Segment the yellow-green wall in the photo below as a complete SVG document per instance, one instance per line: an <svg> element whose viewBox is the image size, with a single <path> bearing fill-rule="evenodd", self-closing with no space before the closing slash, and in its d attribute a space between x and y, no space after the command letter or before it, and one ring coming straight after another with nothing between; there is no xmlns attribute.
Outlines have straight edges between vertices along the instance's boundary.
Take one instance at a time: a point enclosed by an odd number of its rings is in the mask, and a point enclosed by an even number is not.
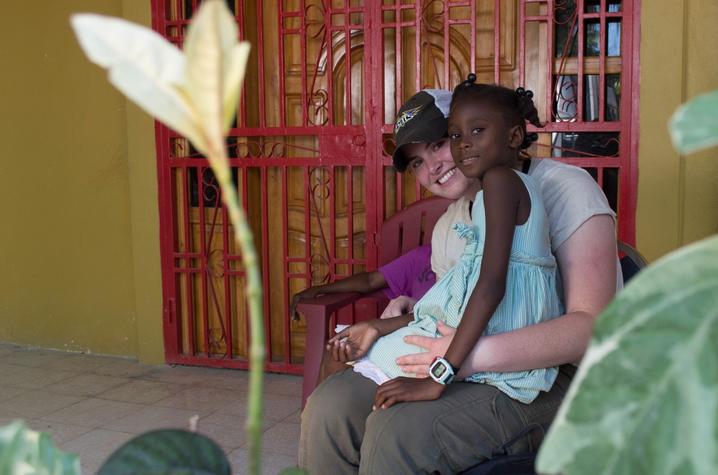
<svg viewBox="0 0 718 475"><path fill-rule="evenodd" d="M70 12L90 11L119 16L150 25L150 0L47 0L36 2L7 2L2 13L7 20L0 29L0 105L0 175L3 179L0 196L3 208L0 238L0 341L12 341L36 346L130 356L154 363L163 361L160 255L153 121L109 86L102 71L85 60L72 36L67 22ZM718 31L713 27L718 17L718 3L713 0L643 0L641 7L641 39L639 181L637 211L638 248L652 260L684 244L718 231L718 148L681 159L672 149L666 131L666 120L681 102L718 86Z"/></svg>
<svg viewBox="0 0 718 475"><path fill-rule="evenodd" d="M0 30L0 95L0 175L3 179L0 195L3 210L0 243L0 339L43 347L107 354L138 356L147 361L162 362L160 269L153 123L108 85L104 72L86 60L72 34L67 20L72 12L88 11L129 18L150 25L150 6L147 0L48 0L37 2L7 2L3 7L3 24Z"/></svg>
<svg viewBox="0 0 718 475"><path fill-rule="evenodd" d="M652 260L678 247L718 232L718 148L681 158L672 148L666 130L666 123L678 105L698 95L718 88L718 30L715 26L718 19L718 3L714 0L642 0L641 11L639 178L636 228L638 248Z"/></svg>
<svg viewBox="0 0 718 475"><path fill-rule="evenodd" d="M128 153L130 193L131 232L134 272L134 286L136 321L136 355L142 362L153 363L164 362L164 353L162 331L162 305L159 227L158 188L153 119L133 104L128 101L126 108L127 145ZM123 0L123 17L129 20L150 27L151 21L150 0Z"/></svg>

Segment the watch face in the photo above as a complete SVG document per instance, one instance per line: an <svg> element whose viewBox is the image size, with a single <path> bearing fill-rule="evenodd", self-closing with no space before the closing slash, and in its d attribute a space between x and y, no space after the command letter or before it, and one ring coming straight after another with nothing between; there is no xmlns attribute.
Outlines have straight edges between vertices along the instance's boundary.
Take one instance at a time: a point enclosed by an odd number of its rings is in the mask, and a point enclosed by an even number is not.
<svg viewBox="0 0 718 475"><path fill-rule="evenodd" d="M436 378L441 378L447 370L447 369L443 362L440 361L436 363L438 364L433 365L432 372L433 376Z"/></svg>

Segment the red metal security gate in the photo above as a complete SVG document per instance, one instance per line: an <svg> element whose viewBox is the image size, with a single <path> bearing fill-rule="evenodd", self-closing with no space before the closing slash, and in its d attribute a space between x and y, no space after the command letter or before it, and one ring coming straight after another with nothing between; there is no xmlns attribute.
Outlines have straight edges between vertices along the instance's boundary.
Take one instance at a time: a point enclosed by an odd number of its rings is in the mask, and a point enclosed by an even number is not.
<svg viewBox="0 0 718 475"><path fill-rule="evenodd" d="M637 2L608 0L441 1L437 0L260 0L254 1L228 0L244 38L254 46L238 114L228 145L233 175L255 236L262 267L269 370L301 374L305 325L288 319L288 302L292 294L306 287L371 268L377 256L372 236L383 219L424 195L410 174L396 174L391 167L391 124L401 102L423 87L453 87L472 70L483 81L533 89L542 119L548 121L532 151L534 156L551 157L585 167L604 189L613 207L619 211L619 236L632 243L634 235L637 86ZM157 123L156 130L160 195L165 351L167 362L241 368L247 367L249 329L244 296L244 273L214 178L206 160L172 131ZM153 28L180 46L189 20L199 1L195 0L153 0Z"/></svg>

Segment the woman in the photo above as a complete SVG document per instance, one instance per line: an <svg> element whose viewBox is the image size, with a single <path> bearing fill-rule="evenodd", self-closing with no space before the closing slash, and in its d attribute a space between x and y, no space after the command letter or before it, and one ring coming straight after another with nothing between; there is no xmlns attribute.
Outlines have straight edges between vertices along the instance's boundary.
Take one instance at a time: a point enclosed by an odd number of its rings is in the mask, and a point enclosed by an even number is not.
<svg viewBox="0 0 718 475"><path fill-rule="evenodd" d="M580 169L548 160L532 160L525 170L539 182L550 220L552 248L557 260L562 282L565 314L550 321L511 332L482 338L459 370L459 376L485 371L522 371L541 367L560 366L560 373L553 387L530 404L524 404L511 399L492 386L468 383L452 383L438 400L394 405L387 409L373 408L378 386L350 369L329 376L312 394L303 413L299 457L301 466L313 473L453 473L465 470L490 458L509 442L515 439L506 449L508 454L536 450L567 389L578 362L587 348L595 318L615 294L617 280L615 218L601 191L588 174ZM397 146L392 160L398 171L411 170L419 183L434 194L456 200L438 222L432 238L432 267L439 278L455 263L464 248L448 231L455 222L469 222L468 210L470 202L480 188L480 182L465 177L456 169L446 138L446 125L451 95L450 91L426 90L418 93L403 105L396 120L394 130ZM409 337L409 341L429 351L399 358L404 371L425 374L433 358L445 354L454 330L441 325L442 338Z"/></svg>

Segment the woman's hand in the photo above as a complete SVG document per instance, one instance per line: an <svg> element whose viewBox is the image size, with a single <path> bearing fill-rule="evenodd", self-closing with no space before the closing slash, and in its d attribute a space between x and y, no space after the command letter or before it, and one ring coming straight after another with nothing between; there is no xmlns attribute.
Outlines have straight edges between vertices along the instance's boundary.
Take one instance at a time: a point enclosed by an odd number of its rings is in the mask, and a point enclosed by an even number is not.
<svg viewBox="0 0 718 475"><path fill-rule="evenodd" d="M375 395L373 410L380 409L386 409L399 402L420 401L426 401L438 399L441 395L447 386L440 384L429 378L420 379L404 377L398 377L379 386Z"/></svg>
<svg viewBox="0 0 718 475"><path fill-rule="evenodd" d="M406 296L400 296L392 299L384 310L380 317L382 319L394 317L406 314L411 313L416 302L416 300L410 297Z"/></svg>
<svg viewBox="0 0 718 475"><path fill-rule="evenodd" d="M379 329L378 320L369 320L360 322L350 326L338 333L327 342L327 349L335 361L346 363L357 359L365 355L374 343L382 334Z"/></svg>
<svg viewBox="0 0 718 475"><path fill-rule="evenodd" d="M424 352L406 355L397 358L396 362L405 373L414 374L418 377L424 378L428 376L428 370L430 365L438 355L443 358L456 332L456 329L447 325L441 321L438 321L438 331L443 336L434 338L414 335L404 337L405 342L419 347L427 351Z"/></svg>

